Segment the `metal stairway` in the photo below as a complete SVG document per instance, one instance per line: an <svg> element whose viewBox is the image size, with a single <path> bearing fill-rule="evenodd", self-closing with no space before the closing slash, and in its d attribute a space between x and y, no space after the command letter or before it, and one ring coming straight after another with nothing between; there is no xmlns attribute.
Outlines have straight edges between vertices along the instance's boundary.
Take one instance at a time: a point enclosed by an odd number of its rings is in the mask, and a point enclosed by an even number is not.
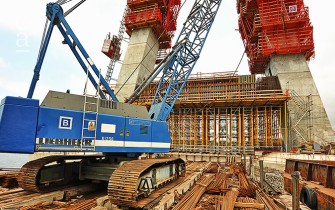
<svg viewBox="0 0 335 210"><path fill-rule="evenodd" d="M295 133L297 137L295 140L299 143L305 143L310 141L312 137L312 126L311 119L312 121L311 114L312 104L311 97L307 97L307 100L306 100L300 96L299 96L297 92L293 90L290 91L291 98L294 104L299 108L294 115L295 115L294 120L292 124L292 129L294 133Z"/></svg>

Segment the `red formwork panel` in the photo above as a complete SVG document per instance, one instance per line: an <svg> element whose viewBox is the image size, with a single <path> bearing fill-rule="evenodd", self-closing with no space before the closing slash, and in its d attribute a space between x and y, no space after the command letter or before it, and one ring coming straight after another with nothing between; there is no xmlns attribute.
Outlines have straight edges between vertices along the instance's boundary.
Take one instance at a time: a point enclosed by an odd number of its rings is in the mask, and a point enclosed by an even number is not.
<svg viewBox="0 0 335 210"><path fill-rule="evenodd" d="M309 21L309 12L308 7L304 6L303 0L257 0L259 7L259 12L261 24L263 29L268 30L273 30L279 28L290 28L299 27Z"/></svg>
<svg viewBox="0 0 335 210"><path fill-rule="evenodd" d="M271 55L276 54L293 54L304 53L307 60L314 55L313 26L312 28L309 18L309 12L308 7L305 7L303 0L237 0L239 17L239 30L246 49L246 52L249 59L249 67L251 73L263 73L268 65Z"/></svg>
<svg viewBox="0 0 335 210"><path fill-rule="evenodd" d="M256 13L258 12L257 0L237 0L237 13L241 16L248 17L252 16Z"/></svg>
<svg viewBox="0 0 335 210"><path fill-rule="evenodd" d="M181 6L181 0L169 0L168 3L168 7L179 6Z"/></svg>
<svg viewBox="0 0 335 210"><path fill-rule="evenodd" d="M252 74L260 74L264 73L266 68L268 65L270 58L269 56L264 56L262 53L262 51L258 43L251 43L248 47L247 54L249 59L248 63L249 65L249 69Z"/></svg>
<svg viewBox="0 0 335 210"><path fill-rule="evenodd" d="M132 30L142 28L149 27L153 27L158 25L162 25L163 17L162 19L162 14L158 8L154 8L152 9L148 9L140 11L133 11L129 10L125 17L125 28L126 26L128 32L131 33Z"/></svg>
<svg viewBox="0 0 335 210"><path fill-rule="evenodd" d="M243 38L248 39L252 34L252 30L253 32L252 28L253 28L252 26L253 22L251 18L243 17L240 16L239 21L240 28L240 32Z"/></svg>
<svg viewBox="0 0 335 210"><path fill-rule="evenodd" d="M163 26L162 19L162 15L159 10L160 9L149 9L144 11L136 12L131 12L126 15L125 20L126 31L129 36L131 36L133 30L144 28L151 27L153 31L159 42L159 47L160 49L164 49L171 48L172 43L171 43L174 33L170 31L165 30Z"/></svg>
<svg viewBox="0 0 335 210"><path fill-rule="evenodd" d="M167 10L164 22L164 29L168 31L175 31L177 27L177 19L179 12L181 4L181 0L170 0L168 5L168 9Z"/></svg>
<svg viewBox="0 0 335 210"><path fill-rule="evenodd" d="M177 22L177 17L179 13L181 2L181 0L165 0L161 1L153 0L127 0L127 2L129 9L126 15L125 20L126 31L128 35L131 35L132 31L138 29L142 28L151 27L159 42L159 48L162 49L171 48L171 41L174 35L174 31L176 30Z"/></svg>
<svg viewBox="0 0 335 210"><path fill-rule="evenodd" d="M164 9L168 4L168 0L127 0L127 4L130 9L134 10L138 10L142 8L157 4L160 8L160 9Z"/></svg>
<svg viewBox="0 0 335 210"><path fill-rule="evenodd" d="M269 56L273 54L291 54L306 53L308 54L307 59L308 59L314 54L309 52L314 51L313 31L313 27L309 25L305 27L299 28L295 28L283 30L263 31L261 36L260 43L261 48L263 56Z"/></svg>
<svg viewBox="0 0 335 210"><path fill-rule="evenodd" d="M265 58L255 59L249 59L249 61L248 61L250 73L255 74L263 74L265 71L267 67L270 60L269 57L263 57Z"/></svg>
<svg viewBox="0 0 335 210"><path fill-rule="evenodd" d="M254 13L258 10L258 5L256 0L247 0L245 3L245 9L247 14Z"/></svg>
<svg viewBox="0 0 335 210"><path fill-rule="evenodd" d="M159 49L168 49L172 47L172 41L171 40L169 41L164 41L160 42Z"/></svg>

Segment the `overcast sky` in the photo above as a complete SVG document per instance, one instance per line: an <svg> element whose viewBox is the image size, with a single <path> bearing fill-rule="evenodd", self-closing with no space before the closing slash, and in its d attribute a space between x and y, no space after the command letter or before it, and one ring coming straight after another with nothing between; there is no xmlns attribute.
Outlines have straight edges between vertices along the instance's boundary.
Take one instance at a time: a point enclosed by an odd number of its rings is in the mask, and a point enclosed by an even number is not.
<svg viewBox="0 0 335 210"><path fill-rule="evenodd" d="M40 0L11 0L1 4L0 12L0 98L10 95L26 97L36 61L45 21L45 6L50 1ZM311 20L314 27L314 36L316 51L316 57L310 61L309 66L333 127L335 127L335 90L334 86L335 74L335 61L334 57L335 41L335 30L332 26L330 18L335 6L335 1L327 0L321 1L305 0L305 4L309 7ZM103 41L107 33L117 34L120 22L126 2L125 0L88 0L66 18L68 22L91 57L98 67L105 74L109 60L105 55L100 52ZM236 5L236 0L224 0L219 11L200 58L193 72L213 72L234 71L244 50L241 38L238 31ZM33 98L43 99L48 90L65 91L70 88L72 93L82 94L85 80L85 76L79 64L67 46L61 44L62 38L57 28L55 28L43 65L40 78ZM188 0L180 13L177 30L178 34L182 24L190 11L193 1ZM249 74L247 60L245 57L238 71L239 75ZM126 51L126 43L121 50Z"/></svg>

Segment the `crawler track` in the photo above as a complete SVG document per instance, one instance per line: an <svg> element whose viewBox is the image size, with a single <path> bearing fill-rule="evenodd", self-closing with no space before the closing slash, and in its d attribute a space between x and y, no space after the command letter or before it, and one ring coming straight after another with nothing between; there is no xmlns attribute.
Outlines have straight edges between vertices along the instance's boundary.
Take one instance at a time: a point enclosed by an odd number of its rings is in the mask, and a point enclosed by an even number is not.
<svg viewBox="0 0 335 210"><path fill-rule="evenodd" d="M167 159L155 159L137 160L131 161L127 163L115 170L110 179L108 187L108 194L110 199L113 204L121 206L126 206L134 208L138 208L139 204L137 201L141 195L138 191L138 183L140 179L141 175L142 175L152 168L167 164L173 163L177 163L184 162L179 158L169 158Z"/></svg>
<svg viewBox="0 0 335 210"><path fill-rule="evenodd" d="M63 177L63 179L56 180L45 183L41 183L42 176L41 173L42 170L51 166L46 166L49 164L55 162L59 165L63 164L64 165L68 164L68 168L71 168L75 163L65 163L66 160L80 160L84 158L91 158L102 157L100 156L65 156L59 155L61 156L50 156L41 158L28 162L22 166L18 180L19 186L25 190L29 191L38 192L47 192L59 189L65 185L70 181L68 177ZM67 170L65 165L65 170ZM66 176L71 176L70 174Z"/></svg>
<svg viewBox="0 0 335 210"><path fill-rule="evenodd" d="M22 167L20 171L20 175L18 180L19 182L19 186L24 189L28 191L39 192L43 191L38 181L39 173L43 166L44 166L55 161L60 161L62 160L62 156L49 156L32 161L28 162L24 165Z"/></svg>

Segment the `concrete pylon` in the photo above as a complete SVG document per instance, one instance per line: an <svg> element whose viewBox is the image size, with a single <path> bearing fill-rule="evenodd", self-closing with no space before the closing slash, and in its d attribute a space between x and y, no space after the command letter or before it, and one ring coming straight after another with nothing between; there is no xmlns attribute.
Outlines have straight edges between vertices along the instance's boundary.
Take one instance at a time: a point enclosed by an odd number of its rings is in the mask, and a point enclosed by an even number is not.
<svg viewBox="0 0 335 210"><path fill-rule="evenodd" d="M151 28L144 28L142 29L137 29L132 32L128 46L118 78L115 90L114 91L119 101L122 102L131 95L138 85L146 78L152 72L154 68L159 47L158 41Z"/></svg>
<svg viewBox="0 0 335 210"><path fill-rule="evenodd" d="M277 55L271 56L269 67L266 72L267 75L279 76L278 77L283 91L289 88L291 99L288 104L289 117L290 121L290 135L289 142L295 146L307 141L314 141L323 144L330 142L335 141L335 133L332 129L331 125L315 84L307 62L303 54L291 54L287 55Z"/></svg>

